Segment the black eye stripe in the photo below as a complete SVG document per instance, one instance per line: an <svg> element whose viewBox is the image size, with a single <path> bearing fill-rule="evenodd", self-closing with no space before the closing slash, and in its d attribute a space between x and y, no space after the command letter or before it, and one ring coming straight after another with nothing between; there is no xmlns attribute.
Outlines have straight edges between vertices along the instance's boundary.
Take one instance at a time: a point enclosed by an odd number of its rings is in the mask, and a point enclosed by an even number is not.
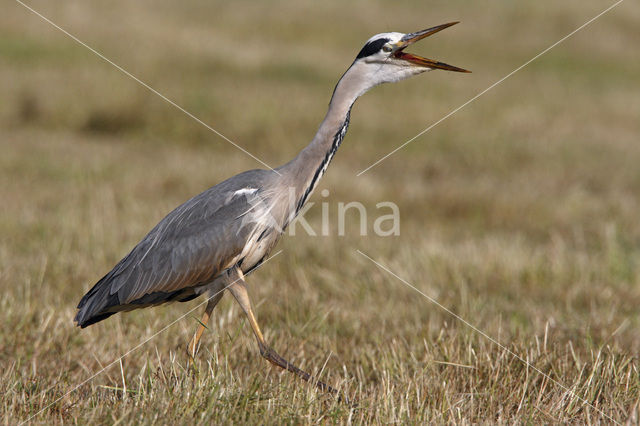
<svg viewBox="0 0 640 426"><path fill-rule="evenodd" d="M390 41L386 37L381 39L377 39L370 42L365 45L359 53L355 59L358 59L369 56L378 52L382 47L384 45Z"/></svg>

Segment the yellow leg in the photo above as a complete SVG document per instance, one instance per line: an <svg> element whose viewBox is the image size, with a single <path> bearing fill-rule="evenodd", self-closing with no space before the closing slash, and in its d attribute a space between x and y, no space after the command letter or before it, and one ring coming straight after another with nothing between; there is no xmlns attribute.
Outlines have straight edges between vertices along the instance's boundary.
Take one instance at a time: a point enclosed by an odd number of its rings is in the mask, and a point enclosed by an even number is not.
<svg viewBox="0 0 640 426"><path fill-rule="evenodd" d="M338 395L340 400L344 399L339 396L339 392L332 387L318 380L308 373L295 366L282 357L266 343L262 333L253 313L248 293L244 282L244 278L240 270L236 270L228 276L233 283L228 288L245 313L248 319L257 341L262 356L274 365L289 371L295 374L304 380L316 384L317 387L323 391Z"/></svg>
<svg viewBox="0 0 640 426"><path fill-rule="evenodd" d="M199 341L202 335L211 316L213 310L219 301L222 297L224 291L220 291L220 292L211 297L208 302L204 313L199 325L196 331L187 348L187 352L192 361L194 361L197 352L198 346Z"/></svg>

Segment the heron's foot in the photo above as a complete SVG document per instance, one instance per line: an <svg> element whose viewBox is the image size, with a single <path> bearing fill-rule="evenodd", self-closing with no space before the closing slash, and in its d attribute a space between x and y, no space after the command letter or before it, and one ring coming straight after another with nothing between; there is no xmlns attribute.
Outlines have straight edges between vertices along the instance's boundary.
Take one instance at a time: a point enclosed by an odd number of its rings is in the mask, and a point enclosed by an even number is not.
<svg viewBox="0 0 640 426"><path fill-rule="evenodd" d="M253 313L248 293L244 281L242 272L237 267L229 277L234 281L227 287L237 301L245 313L248 319L257 341L262 356L273 364L295 374L304 380L314 384L321 390L336 395L339 401L345 401L349 403L347 398L342 396L339 391L321 381L290 363L271 348L266 342Z"/></svg>
<svg viewBox="0 0 640 426"><path fill-rule="evenodd" d="M208 302L201 320L199 321L199 325L195 333L187 346L186 351L189 358L188 365L189 363L195 367L195 358L199 345L200 340L205 329L207 329L207 324L213 310L223 295L223 291L219 291L208 299Z"/></svg>
<svg viewBox="0 0 640 426"><path fill-rule="evenodd" d="M189 341L189 343L185 349L187 356L187 370L194 373L198 373L198 369L196 361L196 357L198 352L199 345L199 339L196 339L196 336Z"/></svg>
<svg viewBox="0 0 640 426"><path fill-rule="evenodd" d="M260 345L260 353L264 358L273 364L295 374L299 377L308 382L315 384L321 391L330 393L331 394L337 396L338 401L347 403L347 404L351 405L351 403L347 397L342 395L338 390L323 382L292 364L282 357L274 350L270 347L265 345Z"/></svg>

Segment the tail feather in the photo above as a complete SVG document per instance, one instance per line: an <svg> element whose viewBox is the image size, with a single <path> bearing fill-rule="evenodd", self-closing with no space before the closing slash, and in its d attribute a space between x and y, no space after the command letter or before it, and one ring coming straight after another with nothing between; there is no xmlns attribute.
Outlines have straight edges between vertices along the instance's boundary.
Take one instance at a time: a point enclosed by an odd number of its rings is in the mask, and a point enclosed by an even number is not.
<svg viewBox="0 0 640 426"><path fill-rule="evenodd" d="M182 289L170 292L155 292L147 294L135 300L125 303L119 300L117 292L111 295L112 282L114 278L110 272L93 286L80 301L77 308L79 309L74 319L77 325L83 328L101 321L118 312L132 310L161 304L174 301L185 302L193 299L200 295L195 290L195 286Z"/></svg>
<svg viewBox="0 0 640 426"><path fill-rule="evenodd" d="M83 328L107 318L118 311L113 309L121 304L117 294L110 294L110 274L107 274L90 290L83 297L80 301L77 307L79 310L74 319L77 325Z"/></svg>
<svg viewBox="0 0 640 426"><path fill-rule="evenodd" d="M100 315L95 315L87 319L82 322L80 322L76 320L78 326L82 327L80 328L85 328L90 325L94 324L103 320L115 314L117 312L107 312L109 313L98 314Z"/></svg>
<svg viewBox="0 0 640 426"><path fill-rule="evenodd" d="M130 273L125 273L134 256L135 250L141 245L139 244L126 256L122 259L85 294L80 301L77 307L78 311L74 319L77 325L83 328L102 320L123 309L117 309L121 303L116 290L111 294L115 284L119 284L127 280Z"/></svg>

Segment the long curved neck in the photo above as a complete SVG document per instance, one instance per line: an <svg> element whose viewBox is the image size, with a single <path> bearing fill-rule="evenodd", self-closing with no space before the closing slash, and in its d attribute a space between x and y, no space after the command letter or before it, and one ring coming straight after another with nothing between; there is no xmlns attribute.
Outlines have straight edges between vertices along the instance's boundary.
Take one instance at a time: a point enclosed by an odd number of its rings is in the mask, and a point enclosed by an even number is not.
<svg viewBox="0 0 640 426"><path fill-rule="evenodd" d="M362 74L358 72L354 64L342 77L336 86L330 102L328 111L314 138L293 160L277 169L282 175L295 195L295 214L303 206L323 175L345 136L348 128L351 108L356 99L370 88Z"/></svg>

